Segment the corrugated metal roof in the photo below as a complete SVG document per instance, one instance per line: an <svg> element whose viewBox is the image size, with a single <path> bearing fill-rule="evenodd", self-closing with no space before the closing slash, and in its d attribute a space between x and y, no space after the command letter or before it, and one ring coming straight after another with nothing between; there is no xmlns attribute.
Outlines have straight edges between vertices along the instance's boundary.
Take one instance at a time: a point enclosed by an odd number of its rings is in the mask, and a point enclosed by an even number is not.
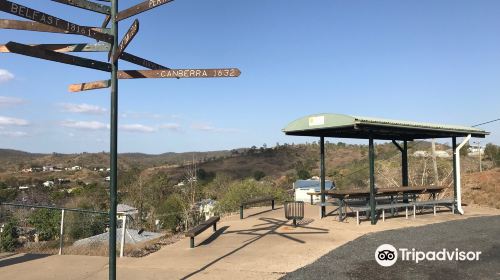
<svg viewBox="0 0 500 280"><path fill-rule="evenodd" d="M465 126L455 125L449 125L420 122L407 121L397 120L378 118L369 117L353 116L357 122L371 124L369 123L378 124L383 124L394 125L404 127L413 127L424 128L437 129L454 130L476 132L486 132L477 128Z"/></svg>
<svg viewBox="0 0 500 280"><path fill-rule="evenodd" d="M458 125L451 125L409 121L367 117L338 114L325 113L306 116L298 119L287 125L283 130L286 134L294 135L317 136L325 136L353 138L366 138L368 133L383 137L379 139L385 139L389 138L393 135L396 137L420 138L427 137L431 138L446 137L459 137L471 134L475 137L483 137L489 133L478 128Z"/></svg>

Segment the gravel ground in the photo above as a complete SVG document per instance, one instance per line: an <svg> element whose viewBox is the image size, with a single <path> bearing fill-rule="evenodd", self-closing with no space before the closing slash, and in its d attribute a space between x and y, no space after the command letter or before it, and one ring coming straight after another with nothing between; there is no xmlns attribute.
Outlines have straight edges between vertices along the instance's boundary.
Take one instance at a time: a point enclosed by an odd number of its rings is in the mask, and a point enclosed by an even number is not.
<svg viewBox="0 0 500 280"><path fill-rule="evenodd" d="M387 231L369 234L356 239L330 252L313 263L288 274L280 279L419 279L500 279L500 216L492 216L453 221L418 227ZM423 261L418 263L407 261L401 261L400 256L395 264L389 267L382 267L375 260L375 249L382 244L390 244L397 248L414 248L421 251L438 251L445 248L449 251L453 251L457 248L461 251L481 251L480 259L476 261Z"/></svg>

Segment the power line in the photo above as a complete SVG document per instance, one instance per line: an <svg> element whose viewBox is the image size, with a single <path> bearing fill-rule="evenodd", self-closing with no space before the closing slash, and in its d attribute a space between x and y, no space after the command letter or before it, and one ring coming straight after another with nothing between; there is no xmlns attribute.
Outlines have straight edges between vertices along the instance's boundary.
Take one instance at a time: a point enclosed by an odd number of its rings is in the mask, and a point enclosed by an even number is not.
<svg viewBox="0 0 500 280"><path fill-rule="evenodd" d="M498 121L500 120L500 118L496 119L482 123L474 125L471 126L474 127L480 126L486 124L487 124Z"/></svg>

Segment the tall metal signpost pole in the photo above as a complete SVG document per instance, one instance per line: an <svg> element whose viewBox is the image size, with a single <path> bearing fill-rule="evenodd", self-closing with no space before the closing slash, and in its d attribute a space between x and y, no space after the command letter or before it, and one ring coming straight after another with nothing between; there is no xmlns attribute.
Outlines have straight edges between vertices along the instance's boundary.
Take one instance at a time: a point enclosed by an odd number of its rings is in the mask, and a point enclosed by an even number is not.
<svg viewBox="0 0 500 280"><path fill-rule="evenodd" d="M111 60L111 100L110 104L111 108L110 113L110 127L111 131L110 136L110 163L111 167L110 178L110 206L109 217L110 221L109 256L109 279L116 279L116 232L117 194L117 161L118 111L118 81L117 77L118 69L118 59L114 59L118 49L118 22L116 18L118 11L118 0L111 0L111 32L114 38L110 53Z"/></svg>
<svg viewBox="0 0 500 280"><path fill-rule="evenodd" d="M167 79L192 78L227 78L238 77L241 72L238 68L205 69L172 69L129 53L125 52L126 47L130 44L139 31L139 22L137 18L119 43L118 38L118 22L146 11L164 5L174 0L147 0L121 11L118 10L118 0L98 0L110 3L110 6L88 0L51 0L51 1L105 15L105 19L100 27L82 26L43 12L6 0L0 0L0 11L26 19L27 21L4 19L0 19L0 29L10 29L31 31L80 35L97 40L97 44L92 43L68 44L23 44L11 41L4 45L0 45L0 53L13 53L106 72L111 74L111 79L73 84L69 86L69 92L77 92L107 88L111 87L110 142L110 165L111 169L110 192L110 206L109 217L110 221L109 256L109 279L116 280L116 258L117 194L117 174L118 110L118 79L162 78ZM67 54L69 52L108 52L109 63ZM151 70L119 70L118 63L121 59ZM106 27L111 21L111 28Z"/></svg>

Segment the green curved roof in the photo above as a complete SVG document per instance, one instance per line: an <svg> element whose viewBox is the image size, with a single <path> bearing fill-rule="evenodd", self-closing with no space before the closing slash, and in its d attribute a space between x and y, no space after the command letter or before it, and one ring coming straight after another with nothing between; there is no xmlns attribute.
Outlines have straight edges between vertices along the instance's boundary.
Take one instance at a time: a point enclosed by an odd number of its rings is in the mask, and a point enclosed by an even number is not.
<svg viewBox="0 0 500 280"><path fill-rule="evenodd" d="M453 137L463 137L470 134L474 137L479 137L483 138L490 133L477 128L464 126L438 124L387 119L367 117L353 116L341 114L324 113L306 116L293 121L284 128L283 132L288 135L315 136L367 139L371 135L374 139L395 140L406 140Z"/></svg>

